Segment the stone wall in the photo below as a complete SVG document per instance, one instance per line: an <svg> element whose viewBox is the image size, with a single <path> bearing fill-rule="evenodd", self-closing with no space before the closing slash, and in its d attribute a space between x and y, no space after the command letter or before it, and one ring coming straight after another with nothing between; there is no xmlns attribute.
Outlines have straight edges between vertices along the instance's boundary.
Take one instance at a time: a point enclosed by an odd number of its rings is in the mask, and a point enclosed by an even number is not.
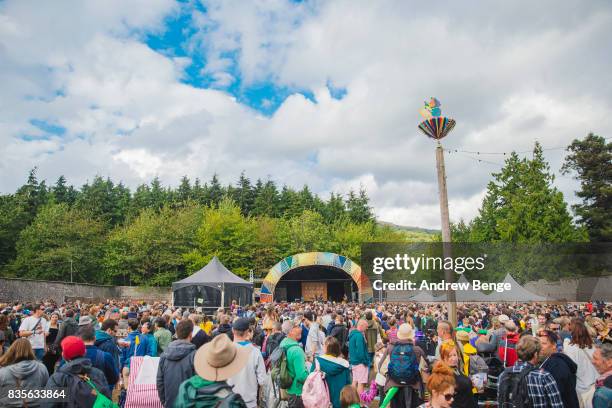
<svg viewBox="0 0 612 408"><path fill-rule="evenodd" d="M171 289L167 287L142 287L97 285L51 281L43 281L14 278L0 278L0 302L23 301L39 301L45 299L52 299L60 304L66 300L79 299L85 301L98 301L106 299L124 299L152 301L171 301L172 297Z"/></svg>

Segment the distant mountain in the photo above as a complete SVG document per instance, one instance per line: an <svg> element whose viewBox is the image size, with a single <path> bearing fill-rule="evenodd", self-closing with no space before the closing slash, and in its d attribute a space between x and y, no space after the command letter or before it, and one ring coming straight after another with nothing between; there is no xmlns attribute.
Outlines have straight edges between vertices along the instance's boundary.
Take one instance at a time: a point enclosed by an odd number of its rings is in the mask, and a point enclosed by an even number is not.
<svg viewBox="0 0 612 408"><path fill-rule="evenodd" d="M421 233L432 235L440 234L441 230L432 229L420 228L422 227L404 226L398 225L388 222L382 221L378 221L378 224L388 226L394 229L402 231Z"/></svg>

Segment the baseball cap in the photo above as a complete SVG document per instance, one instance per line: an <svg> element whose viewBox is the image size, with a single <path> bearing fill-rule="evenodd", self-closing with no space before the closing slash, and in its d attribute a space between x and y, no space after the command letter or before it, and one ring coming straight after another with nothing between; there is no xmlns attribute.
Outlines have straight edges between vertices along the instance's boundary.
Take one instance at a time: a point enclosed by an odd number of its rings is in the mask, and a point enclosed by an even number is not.
<svg viewBox="0 0 612 408"><path fill-rule="evenodd" d="M93 322L90 316L84 316L80 318L78 324L80 326L91 325Z"/></svg>
<svg viewBox="0 0 612 408"><path fill-rule="evenodd" d="M248 318L239 318L234 321L232 328L238 331L245 331L249 329L250 327L250 322Z"/></svg>

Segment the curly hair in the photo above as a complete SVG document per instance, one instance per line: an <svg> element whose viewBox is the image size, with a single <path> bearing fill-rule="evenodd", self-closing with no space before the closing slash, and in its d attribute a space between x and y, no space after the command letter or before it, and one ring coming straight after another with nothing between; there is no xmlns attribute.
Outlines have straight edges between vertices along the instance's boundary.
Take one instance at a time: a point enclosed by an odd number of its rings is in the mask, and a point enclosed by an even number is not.
<svg viewBox="0 0 612 408"><path fill-rule="evenodd" d="M433 365L432 373L429 377L426 384L428 389L432 392L441 393L451 387L456 387L456 382L453 370L446 364L442 361L438 361Z"/></svg>

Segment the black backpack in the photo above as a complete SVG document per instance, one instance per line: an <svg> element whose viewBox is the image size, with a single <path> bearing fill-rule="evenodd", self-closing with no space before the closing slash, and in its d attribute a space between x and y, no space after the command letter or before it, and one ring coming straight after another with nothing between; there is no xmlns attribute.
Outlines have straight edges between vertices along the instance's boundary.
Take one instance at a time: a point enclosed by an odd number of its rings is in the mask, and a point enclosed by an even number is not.
<svg viewBox="0 0 612 408"><path fill-rule="evenodd" d="M533 406L529 398L528 389L527 376L533 371L537 369L537 367L528 367L519 372L513 372L513 367L505 369L502 377L502 381L498 384L498 403L500 408L529 408Z"/></svg>

